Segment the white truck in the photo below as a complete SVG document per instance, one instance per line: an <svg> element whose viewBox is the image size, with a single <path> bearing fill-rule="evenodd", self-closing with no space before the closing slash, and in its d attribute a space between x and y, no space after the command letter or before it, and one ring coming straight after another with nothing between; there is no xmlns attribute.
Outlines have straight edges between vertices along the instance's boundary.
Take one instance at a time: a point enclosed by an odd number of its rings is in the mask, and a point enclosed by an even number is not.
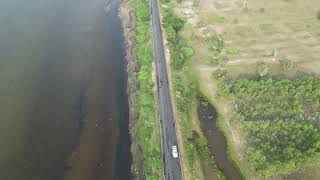
<svg viewBox="0 0 320 180"><path fill-rule="evenodd" d="M177 146L172 146L172 152L173 158L178 158L178 153Z"/></svg>

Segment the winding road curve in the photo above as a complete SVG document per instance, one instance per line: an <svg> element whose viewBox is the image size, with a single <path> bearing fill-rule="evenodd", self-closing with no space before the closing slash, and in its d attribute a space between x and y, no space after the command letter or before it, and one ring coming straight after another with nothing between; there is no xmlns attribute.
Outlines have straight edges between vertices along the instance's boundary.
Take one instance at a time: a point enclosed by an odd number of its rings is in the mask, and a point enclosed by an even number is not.
<svg viewBox="0 0 320 180"><path fill-rule="evenodd" d="M154 53L155 63L156 61L158 99L158 107L160 123L161 141L162 156L163 160L164 168L164 176L165 180L182 180L181 167L179 158L173 158L172 153L172 146L177 146L179 151L176 134L175 124L170 93L165 57L162 35L160 24L159 12L158 8L158 4L157 0L151 0L152 24L153 41Z"/></svg>

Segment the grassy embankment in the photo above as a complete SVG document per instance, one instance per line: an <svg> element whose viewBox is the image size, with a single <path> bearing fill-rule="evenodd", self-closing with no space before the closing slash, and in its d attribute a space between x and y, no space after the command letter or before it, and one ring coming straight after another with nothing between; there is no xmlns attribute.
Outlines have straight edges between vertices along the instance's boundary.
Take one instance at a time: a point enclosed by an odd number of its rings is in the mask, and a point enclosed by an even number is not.
<svg viewBox="0 0 320 180"><path fill-rule="evenodd" d="M316 57L319 52L315 50L320 44L315 40L319 38L319 30L316 15L314 8L308 8L310 11L301 11L295 16L287 16L295 11L296 7L306 8L318 2L314 1L306 3L295 1L270 1L266 4L262 1L249 2L249 7L243 7L241 2L232 3L224 1L214 3L209 0L197 2L185 1L184 5L174 4L176 12L187 19L188 27L183 29L181 35L193 48L194 52L192 68L196 75L200 88L216 107L220 115L218 121L228 140L228 151L230 158L234 160L246 179L282 178L287 177L294 179L304 178L315 179L319 176L319 119L319 105L320 99L318 70L319 64ZM315 73L315 77L297 77L299 72ZM292 36L296 37L296 41L291 40ZM275 19L282 19L276 22ZM307 174L312 173L313 177Z"/></svg>
<svg viewBox="0 0 320 180"><path fill-rule="evenodd" d="M177 121L178 135L180 139L180 151L183 165L182 166L185 179L203 179L208 175L206 171L210 171L211 176L218 177L223 177L222 173L217 168L207 147L207 141L204 135L201 131L197 115L197 106L198 86L192 70L190 66L191 64L189 61L193 54L193 50L183 39L179 39L179 31L186 25L184 20L176 16L172 9L168 8L167 9L168 1L161 1L163 5L161 9L162 20L164 24L165 34L167 42L166 46L169 50L170 61L169 66L170 68L169 73L172 87L176 121Z"/></svg>
<svg viewBox="0 0 320 180"><path fill-rule="evenodd" d="M132 173L136 179L140 179L157 180L161 178L162 168L159 128L158 120L156 114L156 106L155 87L153 75L153 54L151 34L150 3L148 0L132 0L127 2L132 9L134 15L132 21L134 28L129 35L133 42L132 52L134 53L133 57L136 62L137 70L129 75L131 83L139 84L134 92L131 92L130 97L131 107L134 111L138 111L137 119L131 129L132 143L132 147L131 149L133 157Z"/></svg>

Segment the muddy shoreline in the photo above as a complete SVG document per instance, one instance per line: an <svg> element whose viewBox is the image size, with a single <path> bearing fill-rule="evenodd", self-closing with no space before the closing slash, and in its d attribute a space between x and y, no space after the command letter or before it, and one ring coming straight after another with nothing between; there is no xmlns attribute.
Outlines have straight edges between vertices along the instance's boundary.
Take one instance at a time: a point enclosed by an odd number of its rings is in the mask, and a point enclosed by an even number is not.
<svg viewBox="0 0 320 180"><path fill-rule="evenodd" d="M129 102L130 108L129 128L131 129L135 122L137 121L138 117L137 110L136 112L137 107L132 105L136 104L133 102L131 94L137 92L138 88L138 83L136 79L136 75L138 71L138 66L134 56L133 47L134 49L134 39L130 36L130 32L134 30L133 12L131 8L128 6L127 1L122 1L119 8L119 16L122 23L124 34L124 42L126 50L126 56L125 56L127 63L127 70L128 78L127 87L127 91Z"/></svg>

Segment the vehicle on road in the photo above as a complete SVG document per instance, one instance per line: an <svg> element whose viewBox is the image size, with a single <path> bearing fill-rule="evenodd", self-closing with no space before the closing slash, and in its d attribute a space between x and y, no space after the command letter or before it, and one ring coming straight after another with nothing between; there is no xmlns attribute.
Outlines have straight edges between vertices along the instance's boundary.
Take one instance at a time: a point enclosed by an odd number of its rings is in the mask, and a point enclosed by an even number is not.
<svg viewBox="0 0 320 180"><path fill-rule="evenodd" d="M177 146L172 146L172 152L173 158L178 158L178 153Z"/></svg>

